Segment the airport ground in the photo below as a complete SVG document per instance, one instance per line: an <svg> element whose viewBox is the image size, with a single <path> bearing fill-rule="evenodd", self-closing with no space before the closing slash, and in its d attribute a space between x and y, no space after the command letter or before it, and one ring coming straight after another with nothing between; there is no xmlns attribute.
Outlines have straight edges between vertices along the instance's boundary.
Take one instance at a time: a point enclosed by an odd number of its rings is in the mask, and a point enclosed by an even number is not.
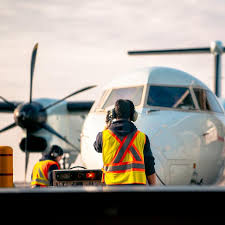
<svg viewBox="0 0 225 225"><path fill-rule="evenodd" d="M59 221L63 222L73 220L76 225L78 220L84 224L139 224L197 224L220 224L224 219L224 212L225 188L216 186L185 186L157 187L142 187L138 186L126 187L100 187L88 186L86 187L53 187L37 189L23 188L19 187L13 188L0 189L0 198L1 206L10 205L10 210L14 210L17 212L38 214L43 213L49 216L46 220L55 221Z"/></svg>

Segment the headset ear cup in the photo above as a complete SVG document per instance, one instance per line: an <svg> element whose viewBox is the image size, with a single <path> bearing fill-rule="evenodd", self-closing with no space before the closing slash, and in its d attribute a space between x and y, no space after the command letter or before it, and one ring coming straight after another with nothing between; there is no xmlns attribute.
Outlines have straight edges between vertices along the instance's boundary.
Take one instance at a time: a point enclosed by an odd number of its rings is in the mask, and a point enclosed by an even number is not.
<svg viewBox="0 0 225 225"><path fill-rule="evenodd" d="M52 155L51 156L55 158L58 156L58 153L54 152L50 154Z"/></svg>
<svg viewBox="0 0 225 225"><path fill-rule="evenodd" d="M134 122L136 121L138 117L138 114L135 110L134 112L131 120Z"/></svg>

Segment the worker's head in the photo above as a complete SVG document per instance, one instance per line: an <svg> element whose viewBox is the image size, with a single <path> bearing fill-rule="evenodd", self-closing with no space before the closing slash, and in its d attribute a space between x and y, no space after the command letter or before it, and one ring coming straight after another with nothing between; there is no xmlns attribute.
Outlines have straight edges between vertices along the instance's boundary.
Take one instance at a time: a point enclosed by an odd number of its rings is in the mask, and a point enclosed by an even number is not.
<svg viewBox="0 0 225 225"><path fill-rule="evenodd" d="M113 117L115 117L117 119L125 119L133 121L136 121L137 119L137 111L136 113L135 108L133 102L129 100L120 99L116 101L114 110L113 114L114 113Z"/></svg>
<svg viewBox="0 0 225 225"><path fill-rule="evenodd" d="M56 145L52 145L50 149L49 155L51 159L59 162L62 158L63 154L63 150L60 146Z"/></svg>

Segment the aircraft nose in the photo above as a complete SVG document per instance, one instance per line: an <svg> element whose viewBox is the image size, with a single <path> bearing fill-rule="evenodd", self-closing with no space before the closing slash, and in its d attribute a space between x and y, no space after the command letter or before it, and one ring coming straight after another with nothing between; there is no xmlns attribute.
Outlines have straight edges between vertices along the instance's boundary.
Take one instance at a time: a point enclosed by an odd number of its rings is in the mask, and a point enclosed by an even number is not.
<svg viewBox="0 0 225 225"><path fill-rule="evenodd" d="M158 133L154 136L151 139L151 147L153 150L155 149L161 153L164 157L165 159L170 160L189 160L194 159L196 154L199 152L201 143L201 138L199 134L194 129L190 129L184 125L176 125L174 126L162 127Z"/></svg>
<svg viewBox="0 0 225 225"><path fill-rule="evenodd" d="M162 180L165 184L178 184L189 183L191 175L193 162L199 157L200 153L201 145L200 127L200 120L199 115L195 116L186 114L182 115L170 113L167 112L167 117L162 117L163 119L151 117L152 123L149 120L149 132L146 132L150 140L150 144L153 155L155 159L155 170L159 177L158 180ZM161 181L159 183L163 184Z"/></svg>

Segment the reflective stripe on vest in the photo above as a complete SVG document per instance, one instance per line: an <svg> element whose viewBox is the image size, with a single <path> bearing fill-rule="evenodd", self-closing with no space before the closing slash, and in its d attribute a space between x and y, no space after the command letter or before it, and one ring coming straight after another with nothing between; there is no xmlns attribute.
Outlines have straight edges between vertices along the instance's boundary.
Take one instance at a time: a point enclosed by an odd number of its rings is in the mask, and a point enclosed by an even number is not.
<svg viewBox="0 0 225 225"><path fill-rule="evenodd" d="M145 142L145 136L142 132L138 131L133 132L129 134L121 140L110 130L104 130L103 133L103 159L104 165L103 169L105 177L105 184L118 184L141 183L145 184L146 182L145 170L144 159L143 151Z"/></svg>
<svg viewBox="0 0 225 225"><path fill-rule="evenodd" d="M47 160L43 161L39 161L39 162L35 164L32 174L32 178L31 185L49 186L48 175L48 171L50 166L53 165L57 165L59 169L60 168L59 164L56 162L52 160Z"/></svg>

